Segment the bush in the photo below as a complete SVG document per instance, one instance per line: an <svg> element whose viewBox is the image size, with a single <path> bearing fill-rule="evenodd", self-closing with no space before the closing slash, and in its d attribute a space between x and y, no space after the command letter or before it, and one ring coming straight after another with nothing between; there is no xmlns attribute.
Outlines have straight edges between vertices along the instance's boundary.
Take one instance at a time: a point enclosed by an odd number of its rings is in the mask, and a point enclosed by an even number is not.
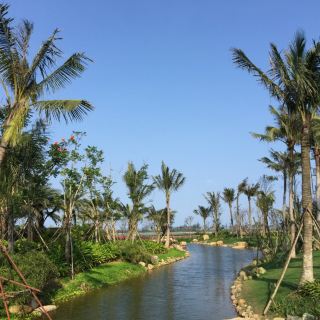
<svg viewBox="0 0 320 320"><path fill-rule="evenodd" d="M40 251L44 248L43 247L40 243L32 242L34 241L29 241L26 239L22 239L24 238L17 240L15 243L15 251L18 253L26 253L30 251Z"/></svg>
<svg viewBox="0 0 320 320"><path fill-rule="evenodd" d="M144 246L146 251L151 254L162 254L167 252L167 250L162 243L158 243L153 241L142 241L142 244L140 245Z"/></svg>
<svg viewBox="0 0 320 320"><path fill-rule="evenodd" d="M36 288L42 290L60 275L57 268L51 260L42 252L32 250L22 254L19 253L12 256L18 267L22 272L26 279L27 283L31 286ZM0 274L5 277L16 281L21 282L20 278L12 269L4 259L5 258L0 258ZM14 299L16 303L24 303L28 301L32 296L28 293L22 293ZM8 291L22 291L21 287L16 286L11 284L7 284L5 289Z"/></svg>
<svg viewBox="0 0 320 320"><path fill-rule="evenodd" d="M128 242L126 241L121 244L121 258L126 261L134 263L138 263L141 261L148 263L152 262L151 261L151 254L147 252L145 248L140 244Z"/></svg>

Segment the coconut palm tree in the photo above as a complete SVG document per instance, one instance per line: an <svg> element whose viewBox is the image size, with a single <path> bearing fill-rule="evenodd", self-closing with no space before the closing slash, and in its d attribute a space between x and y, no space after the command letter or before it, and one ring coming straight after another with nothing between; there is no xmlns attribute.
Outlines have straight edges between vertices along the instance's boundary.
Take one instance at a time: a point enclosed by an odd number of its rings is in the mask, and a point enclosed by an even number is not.
<svg viewBox="0 0 320 320"><path fill-rule="evenodd" d="M232 207L233 203L236 199L235 194L235 190L232 188L225 188L223 192L223 200L227 203L229 207L230 219L231 224L231 228L233 228L234 224L233 217Z"/></svg>
<svg viewBox="0 0 320 320"><path fill-rule="evenodd" d="M210 215L210 208L199 205L198 208L193 211L194 213L195 214L201 216L201 217L203 220L203 228L205 234L206 232L206 221L207 219Z"/></svg>
<svg viewBox="0 0 320 320"><path fill-rule="evenodd" d="M300 281L301 283L314 281L312 245L313 233L312 206L312 200L310 171L310 138L312 121L318 110L320 95L319 96L320 76L319 70L320 60L320 44L315 41L310 49L306 49L306 40L303 32L297 32L293 41L283 55L280 53L275 45L271 43L270 60L270 69L266 72L264 72L251 62L241 49L233 49L233 58L235 63L241 68L246 70L256 76L259 80L267 89L270 93L272 97L276 98L281 104L286 106L289 115L297 116L301 124L300 138L302 165L302 203L304 215L303 220L303 270Z"/></svg>
<svg viewBox="0 0 320 320"><path fill-rule="evenodd" d="M9 6L5 4L0 4L0 81L6 100L4 108L5 117L2 128L2 135L0 141L0 167L2 163L8 147L16 144L20 135L21 131L25 124L26 119L30 118L32 110L42 113L50 120L64 118L66 121L71 120L80 120L86 112L92 110L91 104L84 100L43 100L47 95L65 87L74 79L79 77L85 69L86 65L90 60L84 53L74 53L60 66L56 67L59 59L61 59L62 51L58 48L57 43L61 38L57 29L53 31L50 37L43 42L39 50L33 58L29 56L30 42L33 30L33 24L25 19L20 26L12 26L13 20L8 17L8 12Z"/></svg>
<svg viewBox="0 0 320 320"><path fill-rule="evenodd" d="M205 196L205 198L207 201L212 212L213 219L214 233L217 238L220 226L220 217L221 213L220 208L221 210L220 199L220 194L218 191L217 193L213 192L207 192Z"/></svg>
<svg viewBox="0 0 320 320"><path fill-rule="evenodd" d="M247 185L247 178L245 178L239 183L237 187L236 202L236 211L237 229L237 235L241 237L242 239L242 218L240 212L240 208L239 203L240 195L243 194L245 189Z"/></svg>
<svg viewBox="0 0 320 320"><path fill-rule="evenodd" d="M255 183L257 184L246 184L246 185L243 190L243 193L247 196L248 202L248 218L249 226L251 229L252 225L252 212L251 203L251 199L256 196L259 188L259 183Z"/></svg>
<svg viewBox="0 0 320 320"><path fill-rule="evenodd" d="M183 174L174 169L170 171L169 167L163 162L162 163L161 170L161 174L153 177L154 182L157 188L165 193L166 202L167 216L167 233L165 246L168 248L170 244L170 200L172 192L176 191L182 187L185 182L185 178Z"/></svg>
<svg viewBox="0 0 320 320"><path fill-rule="evenodd" d="M144 202L145 198L149 196L154 189L154 185L147 183L148 178L147 168L148 170L148 165L143 165L138 171L132 162L129 162L128 165L127 170L124 175L123 179L128 189L128 195L132 202L132 206L123 206L124 210L123 211L124 215L128 218L129 228L128 239L133 242L136 238L137 234L138 223L147 211Z"/></svg>

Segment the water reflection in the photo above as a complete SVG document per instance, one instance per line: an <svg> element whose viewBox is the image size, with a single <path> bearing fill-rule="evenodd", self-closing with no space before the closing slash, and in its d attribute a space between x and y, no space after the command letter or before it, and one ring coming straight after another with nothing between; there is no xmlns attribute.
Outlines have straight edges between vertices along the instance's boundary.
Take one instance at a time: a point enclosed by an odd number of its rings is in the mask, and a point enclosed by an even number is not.
<svg viewBox="0 0 320 320"><path fill-rule="evenodd" d="M54 320L97 320L101 319L108 320L144 320L148 319L171 320L199 320L206 319L219 320L234 316L235 313L230 301L230 286L238 270L254 257L254 252L246 250L236 250L220 247L210 247L198 245L189 245L191 257L178 263L155 270L138 278L127 281L119 285L99 290L82 297L77 298L70 302L61 305L53 316Z"/></svg>

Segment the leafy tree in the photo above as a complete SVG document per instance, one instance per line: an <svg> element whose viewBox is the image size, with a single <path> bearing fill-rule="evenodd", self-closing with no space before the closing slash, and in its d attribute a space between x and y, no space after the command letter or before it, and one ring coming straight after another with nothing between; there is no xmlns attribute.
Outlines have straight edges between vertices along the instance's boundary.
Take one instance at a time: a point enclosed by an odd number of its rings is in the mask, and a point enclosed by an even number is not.
<svg viewBox="0 0 320 320"><path fill-rule="evenodd" d="M166 200L166 204L168 224L166 241L165 246L168 248L170 244L170 200L172 192L176 191L182 187L185 181L183 174L174 169L170 171L169 167L162 162L161 170L161 174L153 177L155 184L157 188L165 193Z"/></svg>
<svg viewBox="0 0 320 320"><path fill-rule="evenodd" d="M250 229L252 226L252 212L251 203L251 199L256 196L259 188L259 184L258 183L254 184L251 184L251 185L247 183L245 187L243 189L243 193L247 196L248 202L248 219Z"/></svg>
<svg viewBox="0 0 320 320"><path fill-rule="evenodd" d="M0 4L0 82L6 97L5 113L5 117L3 125L3 132L0 142L0 166L9 147L17 144L21 131L25 124L26 119L30 118L31 114L31 110L42 112L49 120L53 118L58 120L62 117L66 120L81 120L84 114L88 111L93 110L91 104L84 100L42 100L42 98L49 93L54 93L58 90L64 88L74 79L79 77L85 69L86 64L90 61L83 53L75 53L68 58L62 65L55 69L58 60L62 55L62 51L57 47L57 43L60 39L57 28L48 39L43 42L39 50L33 58L29 57L30 43L33 30L33 24L27 20L23 20L20 26L12 26L13 19L8 17L8 12L9 6L5 4Z"/></svg>

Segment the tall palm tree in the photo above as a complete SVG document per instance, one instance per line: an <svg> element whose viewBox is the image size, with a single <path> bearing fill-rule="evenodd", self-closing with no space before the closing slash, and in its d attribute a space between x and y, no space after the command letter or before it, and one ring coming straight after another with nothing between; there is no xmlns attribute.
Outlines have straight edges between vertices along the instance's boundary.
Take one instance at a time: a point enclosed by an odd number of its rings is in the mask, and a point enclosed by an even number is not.
<svg viewBox="0 0 320 320"><path fill-rule="evenodd" d="M295 113L289 112L286 105L282 105L278 110L270 105L270 113L274 116L275 126L267 126L264 134L258 134L254 133L253 136L260 139L260 140L269 142L280 141L286 145L287 149L288 159L283 162L287 164L286 176L284 175L283 209L283 215L285 215L286 209L286 195L287 177L288 175L289 193L289 205L288 207L290 223L290 239L292 245L295 238L296 230L294 211L294 186L295 176L297 172L297 160L301 157L296 155L295 147L300 140L301 122L299 118ZM293 257L295 256L295 252L293 252Z"/></svg>
<svg viewBox="0 0 320 320"><path fill-rule="evenodd" d="M137 235L138 222L140 221L143 216L143 214L147 212L144 202L145 198L149 196L154 189L154 185L147 182L149 177L147 171L149 165L143 165L138 171L132 162L129 162L127 169L123 177L125 183L128 189L128 195L132 202L132 206L130 208L128 205L123 207L124 208L123 213L127 216L129 223L129 230L128 239L133 242Z"/></svg>
<svg viewBox="0 0 320 320"><path fill-rule="evenodd" d="M257 184L247 184L244 188L243 193L247 196L248 202L248 220L250 228L252 227L252 215L251 200L255 195L256 197L259 187L259 183L255 183Z"/></svg>
<svg viewBox="0 0 320 320"><path fill-rule="evenodd" d="M172 192L176 191L182 187L185 182L185 178L182 173L179 172L175 169L170 170L168 166L163 162L162 163L161 170L161 174L153 177L155 184L157 188L165 193L166 202L167 216L167 230L166 241L165 246L168 248L170 244L170 200Z"/></svg>
<svg viewBox="0 0 320 320"><path fill-rule="evenodd" d="M195 214L201 216L201 217L203 220L203 229L205 234L206 232L206 221L210 214L210 208L199 205L198 208L193 211L194 213Z"/></svg>
<svg viewBox="0 0 320 320"><path fill-rule="evenodd" d="M232 206L234 201L236 200L235 194L235 190L232 188L225 188L223 192L223 200L227 203L229 207L230 219L231 224L231 228L233 228L234 223L233 218Z"/></svg>
<svg viewBox="0 0 320 320"><path fill-rule="evenodd" d="M0 83L5 94L6 101L5 108L5 118L2 129L2 135L0 141L0 167L5 156L8 146L14 146L17 142L26 119L30 117L32 110L44 113L49 120L54 119L58 120L62 117L66 120L80 120L86 112L93 109L90 103L84 100L42 100L47 94L52 93L67 86L72 80L79 77L85 69L86 64L90 61L83 53L74 53L60 66L56 67L58 61L62 55L62 51L58 48L57 43L60 39L58 29L54 30L51 36L43 42L39 50L33 58L29 57L30 41L33 30L33 24L25 19L20 26L12 26L13 20L8 17L8 12L9 6L5 4L0 4Z"/></svg>
<svg viewBox="0 0 320 320"><path fill-rule="evenodd" d="M245 178L239 183L237 187L236 200L236 211L237 229L237 235L241 237L242 238L242 220L240 212L240 207L239 203L240 195L243 194L246 187L248 178Z"/></svg>
<svg viewBox="0 0 320 320"><path fill-rule="evenodd" d="M281 172L283 176L284 183L283 200L283 218L284 224L286 221L286 186L287 176L289 176L289 208L290 230L290 239L291 245L293 244L295 239L296 233L296 224L294 212L294 179L299 170L300 166L301 160L300 154L295 152L291 155L290 153L286 152L282 152L271 150L270 153L271 159L267 157L260 158L260 161L266 164L268 168L269 168L277 172ZM296 252L294 248L292 252L292 258L296 257Z"/></svg>
<svg viewBox="0 0 320 320"><path fill-rule="evenodd" d="M267 89L274 98L278 99L280 103L286 106L289 115L297 116L301 124L301 135L300 139L301 147L302 169L302 203L304 215L303 222L303 270L300 281L302 283L309 281L314 282L312 245L313 233L312 206L312 200L310 170L310 138L312 121L318 110L320 96L319 93L320 77L319 72L320 58L320 44L316 41L310 49L306 49L306 40L303 32L297 32L293 41L284 54L280 53L275 45L271 43L270 60L270 70L264 72L252 63L242 50L238 49L233 49L233 58L235 63L241 68L246 70L256 76L259 80Z"/></svg>
<svg viewBox="0 0 320 320"><path fill-rule="evenodd" d="M213 219L214 233L217 238L220 226L220 217L221 213L220 211L221 207L220 202L220 194L218 191L217 193L213 192L207 192L205 196L205 198L207 201L212 211Z"/></svg>

